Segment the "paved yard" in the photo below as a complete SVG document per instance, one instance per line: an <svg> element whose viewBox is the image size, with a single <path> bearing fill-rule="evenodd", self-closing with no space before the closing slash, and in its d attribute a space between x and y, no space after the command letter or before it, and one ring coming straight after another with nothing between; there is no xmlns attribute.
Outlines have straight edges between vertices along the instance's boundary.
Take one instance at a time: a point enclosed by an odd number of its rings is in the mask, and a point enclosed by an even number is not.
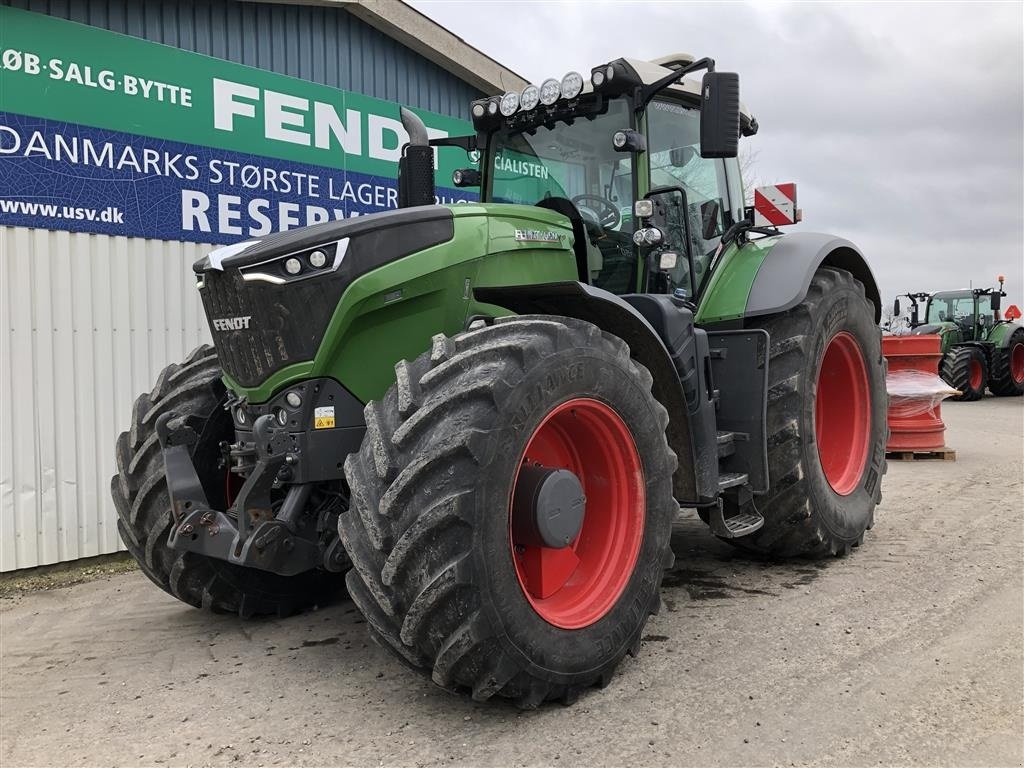
<svg viewBox="0 0 1024 768"><path fill-rule="evenodd" d="M960 452L956 462L891 463L876 526L852 557L821 563L769 564L745 559L712 537L690 512L681 517L673 540L678 562L662 587L666 610L649 623L640 658L627 660L610 687L584 696L575 707L548 706L531 713L448 695L367 641L361 619L350 602L288 620L245 622L188 609L153 587L136 571L87 584L0 601L2 672L0 762L7 768L34 765L665 765L1020 765L1024 759L1024 614L1024 468L1024 400L987 399L981 403L944 405L949 445Z"/></svg>

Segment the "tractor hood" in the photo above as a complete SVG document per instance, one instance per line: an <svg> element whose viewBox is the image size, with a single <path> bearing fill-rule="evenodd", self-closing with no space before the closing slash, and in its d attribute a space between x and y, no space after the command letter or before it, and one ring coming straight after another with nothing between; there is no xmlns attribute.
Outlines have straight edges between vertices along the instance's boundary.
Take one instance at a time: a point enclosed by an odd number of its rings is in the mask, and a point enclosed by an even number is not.
<svg viewBox="0 0 1024 768"><path fill-rule="evenodd" d="M441 266L449 266L500 251L567 249L572 248L572 230L567 218L552 211L529 206L495 204L493 205L421 206L323 223L217 249L193 265L212 336L222 367L233 382L243 388L255 388L284 367L314 359L343 294L356 280L375 270L438 245L454 241Z"/></svg>
<svg viewBox="0 0 1024 768"><path fill-rule="evenodd" d="M193 265L220 364L233 380L244 387L256 386L282 367L313 358L323 338L324 332L346 287L362 275L389 262L452 239L455 230L452 210L441 206L429 206L325 223L271 235L262 240L219 248Z"/></svg>

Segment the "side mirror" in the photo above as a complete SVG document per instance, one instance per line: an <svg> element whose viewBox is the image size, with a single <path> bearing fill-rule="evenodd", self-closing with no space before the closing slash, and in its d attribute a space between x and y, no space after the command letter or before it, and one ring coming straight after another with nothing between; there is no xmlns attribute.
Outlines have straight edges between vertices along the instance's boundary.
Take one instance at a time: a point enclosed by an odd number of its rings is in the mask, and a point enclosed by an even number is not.
<svg viewBox="0 0 1024 768"><path fill-rule="evenodd" d="M998 292L992 292L990 299L990 307L993 312L998 312L1000 308L1001 304L1001 294Z"/></svg>
<svg viewBox="0 0 1024 768"><path fill-rule="evenodd" d="M737 73L719 72L706 72L702 79L700 126L700 153L703 158L732 158L737 156L740 131L739 86L739 77Z"/></svg>
<svg viewBox="0 0 1024 768"><path fill-rule="evenodd" d="M704 202L700 206L702 229L702 236L704 240L711 240L721 234L721 224L719 212L720 208L719 200L713 199Z"/></svg>
<svg viewBox="0 0 1024 768"><path fill-rule="evenodd" d="M894 317L901 315L901 304L898 297L894 300L893 307L893 313Z"/></svg>

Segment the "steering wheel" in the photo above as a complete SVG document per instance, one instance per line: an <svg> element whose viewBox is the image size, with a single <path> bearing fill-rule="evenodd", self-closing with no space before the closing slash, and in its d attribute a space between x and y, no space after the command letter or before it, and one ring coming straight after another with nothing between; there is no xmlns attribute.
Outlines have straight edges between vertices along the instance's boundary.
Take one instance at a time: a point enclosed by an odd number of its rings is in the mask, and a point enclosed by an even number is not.
<svg viewBox="0 0 1024 768"><path fill-rule="evenodd" d="M585 209L594 214L599 225L604 229L615 229L621 222L621 216L617 207L610 201L603 197L596 195L582 194L571 198L572 203L582 210ZM594 202L596 206L587 205Z"/></svg>

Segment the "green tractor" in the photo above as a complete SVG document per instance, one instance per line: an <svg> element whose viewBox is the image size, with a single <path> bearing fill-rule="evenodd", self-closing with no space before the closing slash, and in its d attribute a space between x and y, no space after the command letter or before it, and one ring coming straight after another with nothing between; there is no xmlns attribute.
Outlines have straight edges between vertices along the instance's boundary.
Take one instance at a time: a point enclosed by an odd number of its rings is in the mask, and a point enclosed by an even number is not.
<svg viewBox="0 0 1024 768"><path fill-rule="evenodd" d="M756 556L813 558L850 553L872 525L885 467L886 397L878 288L862 253L844 238L808 233L786 235L749 217L736 155L740 136L754 134L758 124L740 103L738 75L714 71L714 61L679 55L652 62L619 59L593 69L588 83L578 73L471 104L475 135L430 140L416 116L401 111L410 139L402 151L398 210L296 229L213 251L193 267L215 342L162 372L152 392L137 399L129 431L119 435L113 491L123 540L151 581L188 605L244 616L291 613L336 598L343 582L376 640L443 687L533 707L547 700L572 701L589 686L606 686L624 655L637 653L647 618L659 609L661 576L674 560L669 538L680 507L694 508L715 535ZM483 160L454 174L453 183L479 186L480 204L435 205L434 150ZM760 213L797 218L777 196Z"/></svg>
<svg viewBox="0 0 1024 768"><path fill-rule="evenodd" d="M904 294L910 301L910 332L915 335L939 335L942 355L938 373L943 380L959 392L952 400L977 401L984 395L986 387L996 396L1019 396L1024 394L1024 327L1014 321L1014 316L1019 316L1019 310L1011 306L1005 319L1000 316L1001 298L1007 296L1003 289L1004 277L999 275L999 288L971 289L933 293L914 293ZM900 302L897 296L893 309L896 316L900 314ZM924 320L920 319L920 304L925 304ZM982 304L987 302L987 312Z"/></svg>

